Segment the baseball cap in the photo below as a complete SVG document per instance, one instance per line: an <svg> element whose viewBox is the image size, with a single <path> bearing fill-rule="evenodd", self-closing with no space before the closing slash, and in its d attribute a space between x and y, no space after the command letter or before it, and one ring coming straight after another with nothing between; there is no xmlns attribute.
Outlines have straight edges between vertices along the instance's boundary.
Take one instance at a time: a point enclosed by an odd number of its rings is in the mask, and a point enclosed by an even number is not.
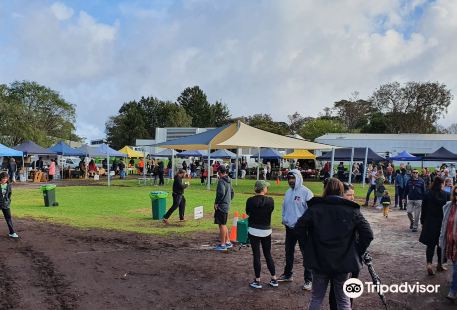
<svg viewBox="0 0 457 310"><path fill-rule="evenodd" d="M255 187L255 191L260 191L270 186L270 183L267 182L263 180L258 180L257 182L256 180Z"/></svg>

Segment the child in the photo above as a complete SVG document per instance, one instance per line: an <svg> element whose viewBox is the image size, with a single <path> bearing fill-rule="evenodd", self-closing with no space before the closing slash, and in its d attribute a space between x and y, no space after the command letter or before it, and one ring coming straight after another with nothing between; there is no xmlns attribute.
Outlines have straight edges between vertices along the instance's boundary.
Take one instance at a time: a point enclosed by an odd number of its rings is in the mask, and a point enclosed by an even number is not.
<svg viewBox="0 0 457 310"><path fill-rule="evenodd" d="M381 198L380 203L382 206L383 210L383 214L386 219L388 217L389 209L391 203L391 199L387 190L385 190L382 197Z"/></svg>
<svg viewBox="0 0 457 310"><path fill-rule="evenodd" d="M444 188L443 190L448 193L452 193L451 192L453 185L453 179L449 177L447 179L446 177L444 184Z"/></svg>
<svg viewBox="0 0 457 310"><path fill-rule="evenodd" d="M0 206L9 229L9 237L14 238L20 237L15 233L12 222L10 208L12 191L11 186L8 182L9 176L5 171L0 174Z"/></svg>

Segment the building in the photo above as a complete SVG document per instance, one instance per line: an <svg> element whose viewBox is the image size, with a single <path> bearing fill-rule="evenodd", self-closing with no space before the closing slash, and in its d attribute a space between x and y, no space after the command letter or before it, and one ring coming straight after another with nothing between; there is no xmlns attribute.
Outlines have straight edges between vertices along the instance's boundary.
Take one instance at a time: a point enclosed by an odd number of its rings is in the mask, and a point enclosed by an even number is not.
<svg viewBox="0 0 457 310"><path fill-rule="evenodd" d="M377 134L329 133L315 139L316 142L326 144L344 147L368 147L377 153L382 156L393 156L405 150L414 155L418 155L422 156L434 152L440 147L444 147L453 153L457 153L457 134Z"/></svg>

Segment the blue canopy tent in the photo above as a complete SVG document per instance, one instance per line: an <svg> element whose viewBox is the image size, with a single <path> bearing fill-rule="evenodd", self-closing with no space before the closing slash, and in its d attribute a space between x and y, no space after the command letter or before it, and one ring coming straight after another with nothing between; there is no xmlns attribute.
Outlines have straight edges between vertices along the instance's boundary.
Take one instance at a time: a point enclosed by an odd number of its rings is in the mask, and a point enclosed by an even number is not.
<svg viewBox="0 0 457 310"><path fill-rule="evenodd" d="M0 144L0 156L13 157L21 157L23 156L23 152L15 149L9 148L2 144Z"/></svg>
<svg viewBox="0 0 457 310"><path fill-rule="evenodd" d="M174 150L172 149L165 149L157 153L151 154L149 155L152 157L170 157L174 156Z"/></svg>
<svg viewBox="0 0 457 310"><path fill-rule="evenodd" d="M106 144L101 144L96 148L96 152L103 154L107 157L107 174L108 186L110 186L110 170L109 157L127 157L127 154L117 151L113 149ZM143 171L145 170L144 168Z"/></svg>
<svg viewBox="0 0 457 310"><path fill-rule="evenodd" d="M211 158L222 159L234 159L238 156L236 154L228 150L224 149L220 149L216 151L209 154ZM206 155L205 157L207 157Z"/></svg>
<svg viewBox="0 0 457 310"><path fill-rule="evenodd" d="M87 156L90 157L99 157L107 155L105 153L101 153L96 146L92 146L85 144L78 148L75 149L82 152Z"/></svg>
<svg viewBox="0 0 457 310"><path fill-rule="evenodd" d="M265 159L281 159L282 157L282 155L277 151L273 149L269 148L262 148L259 153L258 153L251 155L253 157Z"/></svg>
<svg viewBox="0 0 457 310"><path fill-rule="evenodd" d="M14 147L15 150L22 151L24 155L24 156L33 155L56 155L56 152L54 152L42 147L31 141L27 141Z"/></svg>
<svg viewBox="0 0 457 310"><path fill-rule="evenodd" d="M177 154L176 156L181 158L188 157L207 157L207 152L202 150L187 150L189 151L184 151ZM212 157L211 154L210 156Z"/></svg>
<svg viewBox="0 0 457 310"><path fill-rule="evenodd" d="M65 143L62 141L60 141L53 146L47 149L49 151L59 155L66 156L85 156L85 153L84 153L69 146Z"/></svg>
<svg viewBox="0 0 457 310"><path fill-rule="evenodd" d="M389 157L389 160L400 161L419 161L423 159L420 157L415 156L404 150L395 156Z"/></svg>

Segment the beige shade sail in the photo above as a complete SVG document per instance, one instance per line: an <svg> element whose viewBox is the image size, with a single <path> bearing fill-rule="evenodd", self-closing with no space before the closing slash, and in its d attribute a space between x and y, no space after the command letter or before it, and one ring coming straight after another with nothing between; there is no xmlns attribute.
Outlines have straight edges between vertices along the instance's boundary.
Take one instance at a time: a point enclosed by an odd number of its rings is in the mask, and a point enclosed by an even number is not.
<svg viewBox="0 0 457 310"><path fill-rule="evenodd" d="M295 150L295 151L284 156L282 157L285 159L316 159L317 156L313 154L307 150Z"/></svg>
<svg viewBox="0 0 457 310"><path fill-rule="evenodd" d="M154 146L164 148L187 150L224 149L247 148L265 148L288 149L326 150L330 150L334 146L316 143L294 138L279 135L255 128L238 121L238 122L191 136L169 141L154 145Z"/></svg>

